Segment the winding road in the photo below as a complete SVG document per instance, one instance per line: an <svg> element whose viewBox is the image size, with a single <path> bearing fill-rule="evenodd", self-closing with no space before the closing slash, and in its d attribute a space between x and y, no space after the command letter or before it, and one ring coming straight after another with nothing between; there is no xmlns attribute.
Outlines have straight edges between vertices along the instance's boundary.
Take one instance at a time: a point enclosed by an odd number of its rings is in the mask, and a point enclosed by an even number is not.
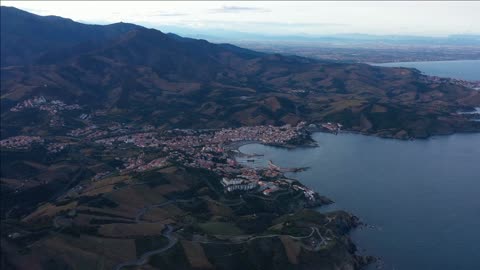
<svg viewBox="0 0 480 270"><path fill-rule="evenodd" d="M320 245L325 245L328 243L327 242L320 232L317 227L310 227L311 231L309 235L303 236L294 236L290 235L274 234L255 236L248 235L240 236L235 237L236 241L232 242L228 242L210 241L192 241L194 242L206 244L241 244L246 243L252 241L256 239L267 238L272 238L276 237L287 236L293 239L298 240L306 239L312 237L316 232L321 239ZM231 240L235 239L231 237L230 240ZM242 238L248 238L244 240Z"/></svg>
<svg viewBox="0 0 480 270"><path fill-rule="evenodd" d="M172 236L173 228L171 225L166 225L165 229L162 231L161 235L167 238L168 242L166 246L153 250L147 252L141 255L141 257L136 260L133 260L118 264L114 269L116 270L120 270L125 267L134 266L140 266L148 263L150 257L161 253L171 248L178 242L178 238L173 235ZM320 245L325 245L328 243L319 231L317 227L311 227L311 233L305 236L298 236L275 234L256 236L247 235L243 236L237 236L235 241L228 243L229 244L239 244L248 242L252 241L256 239L278 237L283 236L287 236L293 239L299 240L304 239L311 237L316 233L317 233L321 240ZM137 223L146 222L141 220L142 218L148 210L157 207L161 207L178 202L189 202L193 201L193 198L189 200L178 200L174 199L161 203L149 205L139 210L139 211L135 217L135 222ZM223 243L228 244L224 242L212 241L194 241L194 242L207 244L208 243ZM240 203L244 203L243 198ZM231 237L230 240L234 240ZM246 238L248 239L241 239Z"/></svg>
<svg viewBox="0 0 480 270"><path fill-rule="evenodd" d="M171 225L166 225L166 227L162 233L162 235L166 237L168 239L169 243L165 246L161 248L144 253L139 259L126 262L122 263L118 265L113 269L118 270L119 270L125 267L134 266L140 266L146 264L151 256L161 253L169 249L175 245L178 241L177 237L172 236L173 228Z"/></svg>
<svg viewBox="0 0 480 270"><path fill-rule="evenodd" d="M132 266L140 266L148 263L150 257L161 253L169 249L175 245L179 241L176 237L172 235L173 229L172 225L166 225L165 229L163 230L161 235L167 238L168 242L166 246L153 250L147 252L141 255L140 259L125 262L117 265L114 269L119 270L125 267ZM173 199L162 203L154 204L149 205L139 210L135 217L135 222L138 223L144 222L142 218L148 210L157 207L161 207L178 202L182 201L183 202L191 201L194 199L186 200L179 200Z"/></svg>

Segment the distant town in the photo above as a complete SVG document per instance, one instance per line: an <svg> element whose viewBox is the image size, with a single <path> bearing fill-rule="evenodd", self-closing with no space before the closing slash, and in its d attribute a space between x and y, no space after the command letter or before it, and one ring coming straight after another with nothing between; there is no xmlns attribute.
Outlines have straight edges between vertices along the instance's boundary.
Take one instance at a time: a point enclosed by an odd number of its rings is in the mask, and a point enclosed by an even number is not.
<svg viewBox="0 0 480 270"><path fill-rule="evenodd" d="M428 82L435 83L449 83L458 85L462 86L476 90L480 90L480 81L476 81L464 80L452 78L447 78L435 76L428 76L427 78Z"/></svg>

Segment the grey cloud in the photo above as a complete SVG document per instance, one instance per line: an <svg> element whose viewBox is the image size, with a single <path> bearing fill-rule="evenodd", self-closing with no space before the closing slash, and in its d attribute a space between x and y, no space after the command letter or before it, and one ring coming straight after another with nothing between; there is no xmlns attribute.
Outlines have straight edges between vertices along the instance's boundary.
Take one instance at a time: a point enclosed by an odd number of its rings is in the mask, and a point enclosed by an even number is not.
<svg viewBox="0 0 480 270"><path fill-rule="evenodd" d="M283 27L333 27L348 26L351 24L336 23L332 23L324 22L326 23L321 22L317 23L292 23L272 22L246 22L248 23L258 25L270 26Z"/></svg>
<svg viewBox="0 0 480 270"><path fill-rule="evenodd" d="M187 13L183 13L161 12L156 12L152 14L151 15L151 16L158 17L173 17L184 16L188 15Z"/></svg>
<svg viewBox="0 0 480 270"><path fill-rule="evenodd" d="M232 13L251 12L270 12L270 10L269 9L253 7L235 6L223 6L222 8L214 9L211 10L212 13Z"/></svg>
<svg viewBox="0 0 480 270"><path fill-rule="evenodd" d="M302 23L297 23L275 22L253 21L244 21L238 22L240 21L206 20L198 21L186 20L185 23L202 23L206 25L222 25L239 26L253 27L257 26L268 27L296 27L294 28L301 27L340 27L351 26L351 24L341 23L322 22Z"/></svg>

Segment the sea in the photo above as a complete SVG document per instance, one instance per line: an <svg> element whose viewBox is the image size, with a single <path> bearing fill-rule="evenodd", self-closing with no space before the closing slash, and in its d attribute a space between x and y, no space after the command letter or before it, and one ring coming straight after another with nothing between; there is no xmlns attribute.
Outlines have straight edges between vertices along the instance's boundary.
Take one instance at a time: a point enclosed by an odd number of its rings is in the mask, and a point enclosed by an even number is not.
<svg viewBox="0 0 480 270"><path fill-rule="evenodd" d="M466 80L480 80L480 60L458 60L454 61L437 61L415 62L394 62L390 63L374 64L378 66L395 67L402 67L415 68L427 75L443 77L447 77Z"/></svg>
<svg viewBox="0 0 480 270"><path fill-rule="evenodd" d="M266 166L268 160L282 167L310 167L305 172L289 173L288 177L299 179L302 183L335 201L333 205L318 208L318 212L326 212L336 210L345 210L357 216L368 225L353 231L351 235L359 250L359 254L376 256L381 259L367 269L426 270L430 269L455 270L471 270L480 269L480 134L460 134L436 137L426 140L405 141L379 138L371 136L343 133L337 135L326 133L316 133L312 135L319 147L287 149L257 144L244 145L239 150L244 153L265 155L256 158L254 163L242 159L238 160L250 166Z"/></svg>
<svg viewBox="0 0 480 270"><path fill-rule="evenodd" d="M333 205L317 208L321 213L336 210L345 210L357 216L368 225L354 230L351 235L358 248L358 254L377 256L381 259L376 263L371 265L366 269L411 270L471 270L480 269L480 134L458 134L434 137L425 140L405 141L347 133L341 133L337 135L325 133L315 133L312 138L318 143L319 147L287 149L257 144L243 145L239 151L250 154L263 154L252 163L239 157L239 161L251 166L266 166L268 159L282 167L310 167L305 172L289 173L289 177L295 178L319 193L335 201ZM414 67L429 75L475 80L480 80L480 61L444 61L440 62L392 63L387 65Z"/></svg>

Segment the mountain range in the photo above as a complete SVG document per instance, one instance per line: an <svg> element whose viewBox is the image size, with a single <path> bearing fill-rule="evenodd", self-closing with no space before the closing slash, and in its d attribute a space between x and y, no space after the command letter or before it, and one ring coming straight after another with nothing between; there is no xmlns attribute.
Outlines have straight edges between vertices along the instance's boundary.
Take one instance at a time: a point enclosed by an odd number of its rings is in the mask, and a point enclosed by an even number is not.
<svg viewBox="0 0 480 270"><path fill-rule="evenodd" d="M376 67L365 64L349 64L257 52L226 44L214 44L204 40L187 38L131 24L90 25L55 16L40 16L10 7L1 6L1 88L2 138L23 133L27 124L31 135L48 132L48 119L37 115L34 120L26 113L13 113L10 109L20 102L33 97L40 96L82 106L89 113L104 111L110 120L151 124L159 127L172 128L213 128L271 124L275 125L294 124L304 120L316 124L329 121L341 123L348 130L388 137L409 138L480 130L480 122L470 121L467 115L456 114L460 110L470 110L480 105L480 93L449 81L437 82L413 69ZM66 122L75 122L72 117Z"/></svg>
<svg viewBox="0 0 480 270"><path fill-rule="evenodd" d="M239 161L238 142L255 141L279 147L312 146L311 131L320 125L336 132L340 126L349 131L402 139L427 137L431 135L480 131L480 123L470 111L480 107L480 93L457 80L424 76L416 69L394 68L316 60L302 57L258 52L227 44L216 44L130 24L89 25L54 16L38 16L18 9L1 6L1 86L0 165L1 269L259 269L360 269L373 261L373 257L360 255L348 232L360 225L359 218L342 210L322 212L311 209L333 202L283 173L305 170L309 168L282 168L270 162L268 167L250 167ZM254 163L257 155L244 155Z"/></svg>

